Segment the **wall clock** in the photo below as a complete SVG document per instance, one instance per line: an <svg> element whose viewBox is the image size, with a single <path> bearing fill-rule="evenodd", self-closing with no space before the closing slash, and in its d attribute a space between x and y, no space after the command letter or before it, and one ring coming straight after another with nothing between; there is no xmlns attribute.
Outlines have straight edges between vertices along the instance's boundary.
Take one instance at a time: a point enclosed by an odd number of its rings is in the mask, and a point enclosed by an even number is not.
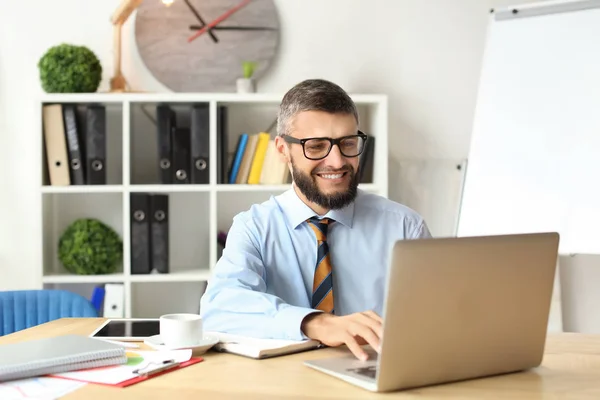
<svg viewBox="0 0 600 400"><path fill-rule="evenodd" d="M276 53L279 41L279 17L273 0L176 0L168 8L160 0L145 0L137 9L135 21L135 38L138 51L143 62L156 79L175 92L230 92L236 90L236 81L243 75L242 64L245 60L257 62L254 77L259 79L269 67Z"/></svg>

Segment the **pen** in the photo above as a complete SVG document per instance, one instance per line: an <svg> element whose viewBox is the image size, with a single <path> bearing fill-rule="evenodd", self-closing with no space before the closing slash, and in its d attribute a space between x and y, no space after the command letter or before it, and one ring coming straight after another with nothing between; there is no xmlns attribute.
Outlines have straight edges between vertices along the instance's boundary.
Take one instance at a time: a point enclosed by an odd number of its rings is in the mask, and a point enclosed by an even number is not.
<svg viewBox="0 0 600 400"><path fill-rule="evenodd" d="M162 366L149 371L138 374L139 376L144 377L150 376L179 366L180 364L179 362L175 362L172 360L168 360L170 361L166 361L166 364Z"/></svg>

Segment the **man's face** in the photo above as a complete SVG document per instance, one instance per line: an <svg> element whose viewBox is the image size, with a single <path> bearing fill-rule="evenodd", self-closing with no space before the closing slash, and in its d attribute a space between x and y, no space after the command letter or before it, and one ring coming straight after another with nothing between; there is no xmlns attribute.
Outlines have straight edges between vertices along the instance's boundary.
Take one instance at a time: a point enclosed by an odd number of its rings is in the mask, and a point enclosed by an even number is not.
<svg viewBox="0 0 600 400"><path fill-rule="evenodd" d="M325 209L337 209L342 208L351 203L356 196L358 183L358 169L359 157L344 157L337 145L333 146L326 158L319 160L311 160L305 157L301 144L284 144L282 138L277 138L280 151L288 149L286 160L290 164L295 184L307 200ZM290 135L299 139L324 137L325 138L336 138L356 134L358 128L353 115L349 114L332 114L315 111L299 113L293 121Z"/></svg>

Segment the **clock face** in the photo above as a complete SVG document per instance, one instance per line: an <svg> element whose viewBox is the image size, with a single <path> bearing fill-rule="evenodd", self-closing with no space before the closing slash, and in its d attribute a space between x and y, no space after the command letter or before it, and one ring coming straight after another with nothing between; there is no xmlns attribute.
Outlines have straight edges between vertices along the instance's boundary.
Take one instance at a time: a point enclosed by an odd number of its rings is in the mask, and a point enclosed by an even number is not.
<svg viewBox="0 0 600 400"><path fill-rule="evenodd" d="M279 40L279 20L276 7L273 0L174 0L172 5L166 6L159 0L145 0L137 9L135 21L135 39L140 56L146 66L156 79L175 92L235 92L237 79L243 77L243 61L251 61L256 63L253 77L259 79L269 67L276 53Z"/></svg>

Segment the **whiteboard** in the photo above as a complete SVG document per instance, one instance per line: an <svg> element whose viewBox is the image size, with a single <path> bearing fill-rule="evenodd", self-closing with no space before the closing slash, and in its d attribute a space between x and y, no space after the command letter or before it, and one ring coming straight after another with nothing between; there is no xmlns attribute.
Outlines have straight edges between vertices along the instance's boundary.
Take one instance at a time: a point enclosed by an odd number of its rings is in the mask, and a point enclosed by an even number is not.
<svg viewBox="0 0 600 400"><path fill-rule="evenodd" d="M457 236L555 231L561 234L559 253L600 253L600 1L563 1L537 3L494 11L490 16L468 160L457 226Z"/></svg>

